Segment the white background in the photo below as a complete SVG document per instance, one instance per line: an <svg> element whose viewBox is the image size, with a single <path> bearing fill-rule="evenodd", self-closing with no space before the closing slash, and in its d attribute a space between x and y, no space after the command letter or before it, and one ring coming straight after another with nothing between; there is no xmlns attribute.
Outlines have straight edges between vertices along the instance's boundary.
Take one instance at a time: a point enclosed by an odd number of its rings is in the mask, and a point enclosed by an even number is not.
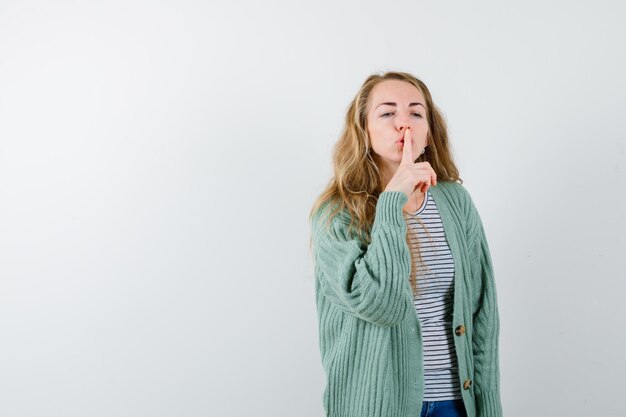
<svg viewBox="0 0 626 417"><path fill-rule="evenodd" d="M448 122L456 163L482 217L493 257L501 316L501 390L505 416L622 416L626 341L624 329L626 173L626 32L621 1L425 2L421 1L265 2L148 1L0 1L0 415L4 417L77 416L265 416L269 417L322 416L323 370L319 354L312 259L308 249L308 211L331 175L331 153L350 101L369 73L396 70L411 72L427 84Z"/></svg>

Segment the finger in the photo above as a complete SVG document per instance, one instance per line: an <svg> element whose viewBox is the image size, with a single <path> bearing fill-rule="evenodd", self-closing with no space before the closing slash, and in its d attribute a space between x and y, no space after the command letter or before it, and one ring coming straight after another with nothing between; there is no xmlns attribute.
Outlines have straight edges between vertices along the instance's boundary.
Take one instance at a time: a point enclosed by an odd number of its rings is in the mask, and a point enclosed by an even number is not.
<svg viewBox="0 0 626 417"><path fill-rule="evenodd" d="M403 154L401 163L411 164L413 163L412 146L412 137L408 127L405 131L404 138L404 143Z"/></svg>

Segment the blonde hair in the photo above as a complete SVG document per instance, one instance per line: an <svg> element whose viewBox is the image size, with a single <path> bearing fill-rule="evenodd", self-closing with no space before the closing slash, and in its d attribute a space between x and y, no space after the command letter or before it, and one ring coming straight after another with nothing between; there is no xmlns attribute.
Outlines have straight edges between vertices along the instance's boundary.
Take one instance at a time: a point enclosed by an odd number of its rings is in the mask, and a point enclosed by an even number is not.
<svg viewBox="0 0 626 417"><path fill-rule="evenodd" d="M371 91L379 83L386 80L402 80L414 85L422 94L426 103L426 115L429 127L426 151L419 157L418 162L428 161L437 175L437 181L457 181L463 183L452 157L448 139L447 124L441 112L433 102L431 95L426 85L413 75L403 72L392 71L381 74L373 74L368 76L352 101L346 114L344 130L335 145L332 158L334 175L330 180L324 190L315 201L309 217L310 222L318 210L330 203L335 208L328 217L326 224L328 229L333 218L341 211L347 211L351 218L347 233L356 236L368 245L371 241L371 229L373 224L378 196L383 192L379 167L375 160L367 128L367 109ZM411 266L410 283L414 295L419 294L415 272L415 264L411 254ZM418 242L418 262L423 263ZM407 227L407 245L409 245L409 228ZM309 251L312 245L312 236L309 242ZM422 221L418 219L420 223L426 229Z"/></svg>

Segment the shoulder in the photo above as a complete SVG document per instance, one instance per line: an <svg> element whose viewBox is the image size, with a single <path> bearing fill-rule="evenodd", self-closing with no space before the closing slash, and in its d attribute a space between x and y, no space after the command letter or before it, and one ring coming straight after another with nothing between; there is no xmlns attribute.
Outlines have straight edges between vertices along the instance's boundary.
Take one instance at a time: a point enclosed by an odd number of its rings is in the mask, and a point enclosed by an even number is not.
<svg viewBox="0 0 626 417"><path fill-rule="evenodd" d="M464 230L471 241L482 223L476 206L469 192L465 186L457 182L447 181L442 181L432 188L431 194L435 194L437 205L446 205L447 211L454 213L453 218L460 223L460 227Z"/></svg>
<svg viewBox="0 0 626 417"><path fill-rule="evenodd" d="M443 197L443 202L449 204L453 208L467 214L470 212L473 207L473 201L466 187L460 183L453 181L440 181L434 186L430 188L431 192Z"/></svg>
<svg viewBox="0 0 626 417"><path fill-rule="evenodd" d="M329 231L335 238L338 232L342 232L347 228L350 223L351 218L347 209L345 208L339 209L339 204L336 202L327 201L318 208L311 218L310 224L313 235L326 235Z"/></svg>

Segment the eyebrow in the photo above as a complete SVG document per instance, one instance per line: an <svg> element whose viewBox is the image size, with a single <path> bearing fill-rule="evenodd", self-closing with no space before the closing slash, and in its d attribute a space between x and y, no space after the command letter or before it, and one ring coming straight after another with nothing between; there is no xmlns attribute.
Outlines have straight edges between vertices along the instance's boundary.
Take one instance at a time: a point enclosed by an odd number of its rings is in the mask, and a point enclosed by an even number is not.
<svg viewBox="0 0 626 417"><path fill-rule="evenodd" d="M397 103L393 102L382 102L384 103L380 103L376 108L377 108L383 105L388 105L396 107L397 105ZM414 102L409 104L409 107L420 105L425 108L425 107L422 103L418 102Z"/></svg>

